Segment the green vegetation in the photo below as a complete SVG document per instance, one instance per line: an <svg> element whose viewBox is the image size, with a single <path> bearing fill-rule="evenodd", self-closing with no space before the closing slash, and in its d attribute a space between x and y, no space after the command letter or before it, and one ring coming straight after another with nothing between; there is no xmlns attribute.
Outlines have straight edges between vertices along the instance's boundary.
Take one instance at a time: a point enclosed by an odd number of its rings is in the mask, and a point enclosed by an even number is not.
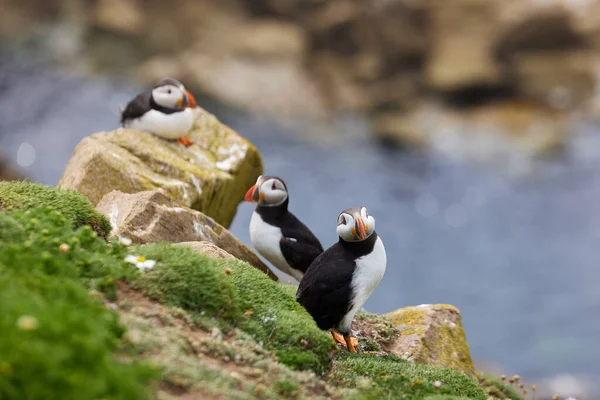
<svg viewBox="0 0 600 400"><path fill-rule="evenodd" d="M6 182L2 181L0 184L0 210L23 209L28 209L45 205L62 214L70 221L74 228L86 225L90 226L98 235L104 238L108 237L111 230L110 224L106 217L100 213L96 211L87 198L75 191L69 190L62 190L35 183L25 182Z"/></svg>
<svg viewBox="0 0 600 400"><path fill-rule="evenodd" d="M69 222L61 215L46 208L0 214L0 333L0 399L33 399L37 398L86 399L109 398L114 399L149 398L148 382L153 375L150 368L129 360L119 347L124 330L118 323L117 314L92 297L80 282L84 282L89 287L102 287L113 277L125 278L132 273L114 259L107 263L111 249L87 226L76 232L71 231ZM64 242L71 243L68 252L62 253L59 249Z"/></svg>
<svg viewBox="0 0 600 400"><path fill-rule="evenodd" d="M513 400L521 400L523 397L516 391L514 387L490 375L484 374L478 374L478 379L480 384L489 395L495 398L502 399L509 398Z"/></svg>
<svg viewBox="0 0 600 400"><path fill-rule="evenodd" d="M453 370L413 363L405 361L393 356L381 356L366 354L360 354L341 353L334 362L330 378L331 383L346 387L359 387L359 399L385 398L392 399L406 395L405 399L422 399L425 395L434 394L461 396L478 400L485 400L489 397L484 390L476 383L464 375ZM440 381L440 388L435 387L435 381Z"/></svg>
<svg viewBox="0 0 600 400"><path fill-rule="evenodd" d="M310 369L318 373L326 372L330 362L330 356L334 345L330 335L317 327L312 318L296 300L292 290L271 280L263 273L240 261L224 260L232 271L231 276L241 301L241 306L250 314L240 321L240 328L249 333L258 341L263 343L267 348L275 350L278 358L281 362L295 369Z"/></svg>
<svg viewBox="0 0 600 400"><path fill-rule="evenodd" d="M237 293L228 275L224 272L224 268L219 265L218 261L199 254L186 247L173 246L169 244L150 244L136 249L136 254L157 262L157 267L143 274L135 285L142 288L144 292L152 298L166 304L183 308L203 315L216 316L232 321L241 314L238 305Z"/></svg>

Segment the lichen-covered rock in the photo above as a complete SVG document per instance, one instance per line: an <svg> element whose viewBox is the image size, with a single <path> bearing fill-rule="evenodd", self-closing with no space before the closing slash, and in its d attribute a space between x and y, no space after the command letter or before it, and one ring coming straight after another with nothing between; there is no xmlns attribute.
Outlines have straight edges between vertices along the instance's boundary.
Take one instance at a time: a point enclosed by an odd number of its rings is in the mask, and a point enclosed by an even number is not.
<svg viewBox="0 0 600 400"><path fill-rule="evenodd" d="M212 258L235 259L231 254L212 243L208 241L196 241L192 242L183 242L175 244L176 245L185 246L190 247L194 251Z"/></svg>
<svg viewBox="0 0 600 400"><path fill-rule="evenodd" d="M180 243L198 241L208 241L237 258L249 263L275 280L278 280L271 270L246 246L226 229L208 216L200 212L188 208L178 207L166 196L164 190L157 189L152 191L146 191L133 194L128 194L118 191L111 192L102 199L97 206L97 210L103 213L109 218L112 228L111 234L123 238L127 238L138 244L160 242Z"/></svg>
<svg viewBox="0 0 600 400"><path fill-rule="evenodd" d="M389 347L390 352L402 358L420 363L454 369L462 372L474 379L475 373L459 310L451 305L421 305L399 309L384 316L391 320L398 329L397 336Z"/></svg>
<svg viewBox="0 0 600 400"><path fill-rule="evenodd" d="M97 204L104 195L114 190L131 193L161 188L176 204L201 211L225 226L229 226L248 187L252 185L263 170L261 157L254 146L231 129L218 121L216 117L202 109L197 108L195 124L188 136L195 144L187 148L174 141L168 141L146 132L123 129L95 134L84 139L77 147L59 183L59 187L76 190L85 195L93 204Z"/></svg>

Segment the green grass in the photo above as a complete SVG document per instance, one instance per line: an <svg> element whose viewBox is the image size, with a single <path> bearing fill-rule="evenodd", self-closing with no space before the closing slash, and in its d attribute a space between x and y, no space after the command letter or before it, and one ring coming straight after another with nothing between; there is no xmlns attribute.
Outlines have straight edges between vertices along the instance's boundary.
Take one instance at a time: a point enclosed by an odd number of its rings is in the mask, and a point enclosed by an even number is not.
<svg viewBox="0 0 600 400"><path fill-rule="evenodd" d="M238 304L238 296L230 276L226 274L224 268L219 265L217 261L197 253L186 247L174 246L167 244L150 244L136 249L136 254L158 262L156 267L142 275L137 281L136 286L142 288L146 294L162 303L183 308L203 315L214 316L231 321L241 314Z"/></svg>
<svg viewBox="0 0 600 400"><path fill-rule="evenodd" d="M263 343L266 348L274 350L279 360L283 363L295 369L310 369L317 373L324 373L329 366L331 353L334 348L333 340L329 334L319 329L312 318L296 300L292 290L271 280L263 273L245 263L235 260L223 260L232 270L231 277L236 288L243 308L251 311L251 315L245 317L239 323L240 328L250 334L258 341Z"/></svg>
<svg viewBox="0 0 600 400"><path fill-rule="evenodd" d="M405 361L393 356L381 356L365 354L352 354L344 352L339 354L335 360L329 379L331 383L345 387L356 387L360 389L357 399L393 399L397 398L410 399L421 399L428 395L442 395L459 396L477 400L485 400L489 397L484 390L476 383L464 375L453 370L413 363ZM441 384L440 388L436 389L434 384L438 380ZM370 380L367 385L365 381L366 377Z"/></svg>
<svg viewBox="0 0 600 400"><path fill-rule="evenodd" d="M96 211L86 197L75 191L58 189L35 183L27 182L8 182L2 181L0 184L0 209L10 210L13 209L28 209L38 207L42 205L48 206L64 215L70 222L74 228L78 228L84 225L89 225L100 237L107 238L110 233L111 229L110 223L106 217L100 213Z"/></svg>
<svg viewBox="0 0 600 400"><path fill-rule="evenodd" d="M523 398L510 384L503 382L499 379L487 374L478 374L478 379L480 384L489 395L490 396L501 399L509 398L513 400L522 400Z"/></svg>
<svg viewBox="0 0 600 400"><path fill-rule="evenodd" d="M149 399L149 379L155 375L151 369L138 363L125 362L114 356L119 350L120 339L124 331L118 322L116 313L106 308L96 300L79 284L71 279L43 274L43 265L29 265L30 270L12 268L0 262L0 348L0 399L69 399L78 400L106 398L115 399ZM44 260L38 259L37 264L43 264Z"/></svg>

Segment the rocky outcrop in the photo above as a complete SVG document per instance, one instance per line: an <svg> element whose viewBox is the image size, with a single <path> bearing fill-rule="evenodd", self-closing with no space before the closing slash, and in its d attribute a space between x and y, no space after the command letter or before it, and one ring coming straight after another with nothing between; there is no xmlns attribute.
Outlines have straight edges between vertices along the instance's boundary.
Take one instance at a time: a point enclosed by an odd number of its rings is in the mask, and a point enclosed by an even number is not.
<svg viewBox="0 0 600 400"><path fill-rule="evenodd" d="M227 230L213 219L203 213L187 208L178 206L168 197L162 189L129 194L118 191L114 191L103 197L97 206L97 210L101 212L109 218L112 228L111 234L121 238L126 238L137 244L159 242L185 243L189 242L208 241L238 259L245 261L264 272L273 279L278 280L270 269L247 247ZM206 252L206 245L191 244L191 247L197 251L201 248ZM214 254L214 249L209 250Z"/></svg>
<svg viewBox="0 0 600 400"><path fill-rule="evenodd" d="M560 114L577 109L594 95L600 40L600 0L577 1L558 0L542 2L520 0L377 1L363 0L300 1L294 0L179 0L174 4L150 0L143 3L134 0L72 1L51 4L35 0L7 0L0 19L0 35L10 35L23 30L45 15L61 15L78 28L71 40L79 45L69 47L75 59L81 55L76 50L84 47L89 50L78 65L88 65L92 71L112 64L113 48L128 56L119 58L119 66L136 72L139 78L152 82L166 74L178 76L188 85L233 106L277 117L321 116L327 113L347 110L366 113L377 135L408 146L429 144L418 139L422 134L421 125L412 123L412 115L440 98L453 105L465 103L470 107L502 97L533 102L543 113L546 108ZM542 154L546 148L542 146L535 151Z"/></svg>
<svg viewBox="0 0 600 400"><path fill-rule="evenodd" d="M471 378L475 378L475 372L459 310L455 307L450 305L421 305L399 309L385 315L396 327L398 331L396 336L388 346L390 352L404 359L425 364L449 368L461 371Z"/></svg>
<svg viewBox="0 0 600 400"><path fill-rule="evenodd" d="M103 196L114 190L131 193L161 188L175 204L201 211L226 227L231 223L239 203L247 190L262 172L262 163L260 155L254 146L231 129L218 121L216 117L200 108L196 109L196 121L188 136L195 144L187 148L174 141L168 141L149 133L123 129L95 134L84 139L76 148L59 183L60 188L73 189L85 195L93 204L97 204Z"/></svg>

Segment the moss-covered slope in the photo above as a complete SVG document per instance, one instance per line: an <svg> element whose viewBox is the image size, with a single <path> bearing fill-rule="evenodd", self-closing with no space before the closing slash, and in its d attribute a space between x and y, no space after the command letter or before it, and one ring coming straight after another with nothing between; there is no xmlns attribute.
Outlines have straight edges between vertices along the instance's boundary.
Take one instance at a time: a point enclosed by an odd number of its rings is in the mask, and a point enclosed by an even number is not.
<svg viewBox="0 0 600 400"><path fill-rule="evenodd" d="M202 256L185 247L166 244L127 247L101 239L88 222L96 218L92 206L74 193L36 186L30 193L48 200L43 206L29 198L15 203L16 209L0 213L0 399L111 399L178 398L185 394L190 398L274 399L283 398L317 398L348 399L392 398L421 399L431 395L461 396L472 399L485 399L487 395L481 386L456 371L410 363L392 357L373 354L355 355L336 350L329 335L319 330L312 319L295 300L293 288L281 285L249 265L238 260L216 260ZM375 317L371 331L379 333L361 339L361 345L385 349L389 327ZM129 255L155 261L152 269L141 271L126 259ZM18 184L14 194L4 192L3 198L16 198L24 193ZM72 196L72 207L69 199L60 202L61 196ZM362 323L374 320L363 315Z"/></svg>

